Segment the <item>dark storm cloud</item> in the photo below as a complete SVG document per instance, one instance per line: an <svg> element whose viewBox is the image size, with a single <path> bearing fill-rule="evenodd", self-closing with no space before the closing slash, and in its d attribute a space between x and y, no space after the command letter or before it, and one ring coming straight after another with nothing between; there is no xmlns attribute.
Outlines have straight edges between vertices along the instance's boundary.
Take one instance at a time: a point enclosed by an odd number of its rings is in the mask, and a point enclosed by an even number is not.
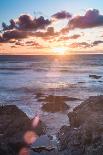
<svg viewBox="0 0 103 155"><path fill-rule="evenodd" d="M87 48L92 46L88 43L86 42L79 42L81 43L76 42L78 43L73 43L68 46L71 48Z"/></svg>
<svg viewBox="0 0 103 155"><path fill-rule="evenodd" d="M59 20L71 18L72 16L69 12L65 11L60 11L62 12L57 12L56 14L52 15L52 18L55 19Z"/></svg>
<svg viewBox="0 0 103 155"><path fill-rule="evenodd" d="M103 41L99 40L95 41L94 41L92 45L92 46L96 46L103 43Z"/></svg>
<svg viewBox="0 0 103 155"><path fill-rule="evenodd" d="M43 16L41 16L37 18L33 18L29 15L23 14L25 15L22 15L16 20L11 19L10 21L10 25L6 25L5 23L2 23L3 31L8 30L15 29L13 28L20 30L26 30L24 31L28 30L31 31L29 30L34 30L35 31L39 29L44 29L49 25L51 24L51 21L47 19L46 18L45 20Z"/></svg>
<svg viewBox="0 0 103 155"><path fill-rule="evenodd" d="M103 15L100 15L99 10L94 9L92 10L88 10L85 14L84 16L76 16L69 21L68 26L69 29L79 28L83 29L87 28L91 28L96 27L103 26Z"/></svg>

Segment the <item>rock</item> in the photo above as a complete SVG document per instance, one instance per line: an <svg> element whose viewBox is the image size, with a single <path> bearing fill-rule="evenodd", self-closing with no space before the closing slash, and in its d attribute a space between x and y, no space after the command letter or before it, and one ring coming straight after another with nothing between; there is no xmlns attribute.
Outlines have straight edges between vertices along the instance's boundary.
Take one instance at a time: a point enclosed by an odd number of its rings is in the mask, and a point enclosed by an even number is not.
<svg viewBox="0 0 103 155"><path fill-rule="evenodd" d="M24 112L23 112L18 108L14 105L8 105L6 106L1 106L0 109L0 155L17 155L18 153L22 148L27 146L27 144L24 140L25 134L30 132L31 133L35 133L39 135L43 134L44 132L44 124L41 120L35 128L32 127L32 121L28 118Z"/></svg>
<svg viewBox="0 0 103 155"><path fill-rule="evenodd" d="M95 79L99 79L103 76L99 76L97 75L92 74L88 76L91 78Z"/></svg>
<svg viewBox="0 0 103 155"><path fill-rule="evenodd" d="M54 149L55 149L52 145L52 144L48 136L47 135L43 135L41 136L31 145L31 149L35 152L39 152L43 150L50 151Z"/></svg>
<svg viewBox="0 0 103 155"><path fill-rule="evenodd" d="M43 94L41 92L37 92L36 94L36 98L39 98L43 96Z"/></svg>
<svg viewBox="0 0 103 155"><path fill-rule="evenodd" d="M91 97L85 101L80 105L73 110L74 111L68 114L68 115L70 119L70 126L66 126L61 128L60 132L58 133L58 137L63 148L61 147L62 149L66 149L66 147L69 151L70 155L78 155L76 154L83 155L102 155L103 153L103 96L94 96L96 97Z"/></svg>
<svg viewBox="0 0 103 155"><path fill-rule="evenodd" d="M80 100L78 98L63 96L58 96L48 95L50 96L46 96L43 98L40 97L42 96L38 97L38 101L40 102L44 102L43 106L42 107L43 110L49 112L53 112L64 111L70 108L69 107L65 102L67 101L71 101Z"/></svg>
<svg viewBox="0 0 103 155"><path fill-rule="evenodd" d="M80 84L84 84L86 82L82 81L77 82Z"/></svg>
<svg viewBox="0 0 103 155"><path fill-rule="evenodd" d="M68 109L70 107L64 102L64 98L61 97L63 96L50 96L52 95L49 96L45 98L46 104L43 104L42 109L45 111L49 112L53 112L64 111Z"/></svg>
<svg viewBox="0 0 103 155"><path fill-rule="evenodd" d="M26 131L30 130L31 122L27 116L19 109L14 105L10 105L8 106L4 106L0 107L0 150L1 152L5 152L5 154L9 154L9 152L11 152L10 154L12 155L14 151L14 154L18 152L19 150L20 149L25 146L25 144L23 140L23 136Z"/></svg>
<svg viewBox="0 0 103 155"><path fill-rule="evenodd" d="M72 101L81 100L79 99L74 97L60 96L56 96L52 95L44 96L45 97L43 98L40 97L44 97L42 96L44 95L38 97L38 101L43 102L47 102L45 103L50 102L54 102L55 99L55 102L59 102L64 101L62 102L68 101Z"/></svg>
<svg viewBox="0 0 103 155"><path fill-rule="evenodd" d="M97 82L102 83L103 83L103 81L100 80Z"/></svg>

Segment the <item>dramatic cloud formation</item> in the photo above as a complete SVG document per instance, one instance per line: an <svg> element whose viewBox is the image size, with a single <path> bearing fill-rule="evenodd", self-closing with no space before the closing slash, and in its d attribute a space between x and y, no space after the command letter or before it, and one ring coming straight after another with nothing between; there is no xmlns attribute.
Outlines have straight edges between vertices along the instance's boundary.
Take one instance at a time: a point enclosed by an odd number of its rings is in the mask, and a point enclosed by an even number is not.
<svg viewBox="0 0 103 155"><path fill-rule="evenodd" d="M16 28L14 29L23 30L30 30L28 31L32 30L36 30L35 31L39 29L43 29L47 27L47 26L51 24L51 21L47 19L43 19L45 18L42 16L41 16L38 18L34 18L29 15L23 14L25 15L21 15L18 19L15 20L11 19L10 21L10 25L6 25L5 23L2 23L3 30L10 30Z"/></svg>
<svg viewBox="0 0 103 155"><path fill-rule="evenodd" d="M84 16L76 16L69 21L68 26L69 29L79 28L83 29L87 28L91 28L96 27L103 26L103 15L100 15L98 10L94 9L92 10L88 10Z"/></svg>
<svg viewBox="0 0 103 155"><path fill-rule="evenodd" d="M13 48L20 48L25 51L31 50L33 52L35 48L39 49L34 51L41 51L45 52L51 51L51 48L55 47L59 47L63 48L66 46L69 50L75 49L79 50L87 48L86 50L94 50L94 48L92 47L98 46L95 48L101 47L98 49L102 49L102 45L99 45L103 43L103 42L100 38L101 33L97 27L103 26L103 15L100 14L98 10L94 9L89 9L84 15L74 16L72 16L69 12L65 11L61 11L51 16L51 19L46 19L42 16L38 17L33 17L29 15L25 14L21 15L16 19L11 19L9 24L7 25L6 23L2 23L2 28L0 32L0 45L2 45L2 49L4 48L6 52L7 47L10 51L12 47ZM94 37L96 37L97 35L96 41L94 41ZM89 31L84 29L89 28ZM96 29L90 29L93 28L96 27ZM99 35L95 34L98 32ZM81 28L82 30L84 32L81 32ZM94 30L96 32L93 34ZM63 19L67 19L68 20L63 20ZM45 49L44 51L41 49ZM80 29L75 29L78 28ZM16 50L18 49L13 49Z"/></svg>
<svg viewBox="0 0 103 155"><path fill-rule="evenodd" d="M69 12L65 11L60 11L62 12L57 12L56 14L52 15L52 18L55 19L59 20L71 18L72 16Z"/></svg>
<svg viewBox="0 0 103 155"><path fill-rule="evenodd" d="M28 36L32 36L33 34L33 32L35 32L40 29L44 29L49 25L51 24L51 21L47 19L43 19L45 18L42 16L41 16L38 18L34 18L29 15L28 15L24 14L26 15L22 15L17 19L15 20L11 19L10 21L10 25L6 25L5 23L2 23L3 30L2 31L2 35L0 37L0 42L6 42L11 39L15 39L26 38ZM48 32L49 30L48 34L51 33L49 29Z"/></svg>

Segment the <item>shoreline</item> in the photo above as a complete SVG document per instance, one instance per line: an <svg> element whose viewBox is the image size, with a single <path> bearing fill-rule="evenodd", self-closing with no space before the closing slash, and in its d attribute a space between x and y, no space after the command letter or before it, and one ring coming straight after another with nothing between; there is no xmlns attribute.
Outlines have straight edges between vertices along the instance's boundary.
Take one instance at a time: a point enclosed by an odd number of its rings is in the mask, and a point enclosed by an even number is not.
<svg viewBox="0 0 103 155"><path fill-rule="evenodd" d="M102 133L103 129L102 123L103 119L103 115L102 111L103 107L103 95L99 96L93 96L83 102L72 111L74 112L70 112L68 115L70 122L70 126L68 126L69 124L62 126L59 132L57 133L58 137L61 147L61 151L57 152L61 155L61 154L64 155L65 150L68 154L67 155L78 155L76 154L82 155L86 155L87 152L91 155L93 154L94 148L94 144L96 144L97 146L95 150L98 153L99 150L98 145L101 146L102 149L102 144L103 144L101 140L103 132ZM8 153L10 149L10 144L11 146L15 145L14 150L15 151L19 151L18 148L19 147L25 145L23 141L22 136L20 138L20 135L24 135L25 132L29 130L34 130L31 126L31 121L26 115L26 114L19 109L14 105L9 105L7 106L0 106L0 116L1 114L0 120L0 124L2 128L2 133L0 130L0 148L1 152L6 151L7 155L13 155ZM43 133L43 128L46 128L45 124L43 124L37 128L36 132L40 131L42 132L38 135L47 134L45 133L47 132ZM7 125L9 126L6 130L5 126ZM75 154L72 154L72 152L75 152ZM6 121L3 120L6 118ZM103 155L101 154L100 154L98 155ZM12 140L12 145L11 143Z"/></svg>

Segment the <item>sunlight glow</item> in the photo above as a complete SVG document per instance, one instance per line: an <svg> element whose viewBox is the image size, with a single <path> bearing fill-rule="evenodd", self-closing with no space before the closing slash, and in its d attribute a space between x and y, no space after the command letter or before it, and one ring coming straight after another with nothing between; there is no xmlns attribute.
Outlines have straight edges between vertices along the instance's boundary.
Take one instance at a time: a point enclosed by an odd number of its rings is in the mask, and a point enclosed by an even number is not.
<svg viewBox="0 0 103 155"><path fill-rule="evenodd" d="M64 47L54 47L56 48L52 48L52 52L58 55L64 55L66 53L67 49Z"/></svg>

